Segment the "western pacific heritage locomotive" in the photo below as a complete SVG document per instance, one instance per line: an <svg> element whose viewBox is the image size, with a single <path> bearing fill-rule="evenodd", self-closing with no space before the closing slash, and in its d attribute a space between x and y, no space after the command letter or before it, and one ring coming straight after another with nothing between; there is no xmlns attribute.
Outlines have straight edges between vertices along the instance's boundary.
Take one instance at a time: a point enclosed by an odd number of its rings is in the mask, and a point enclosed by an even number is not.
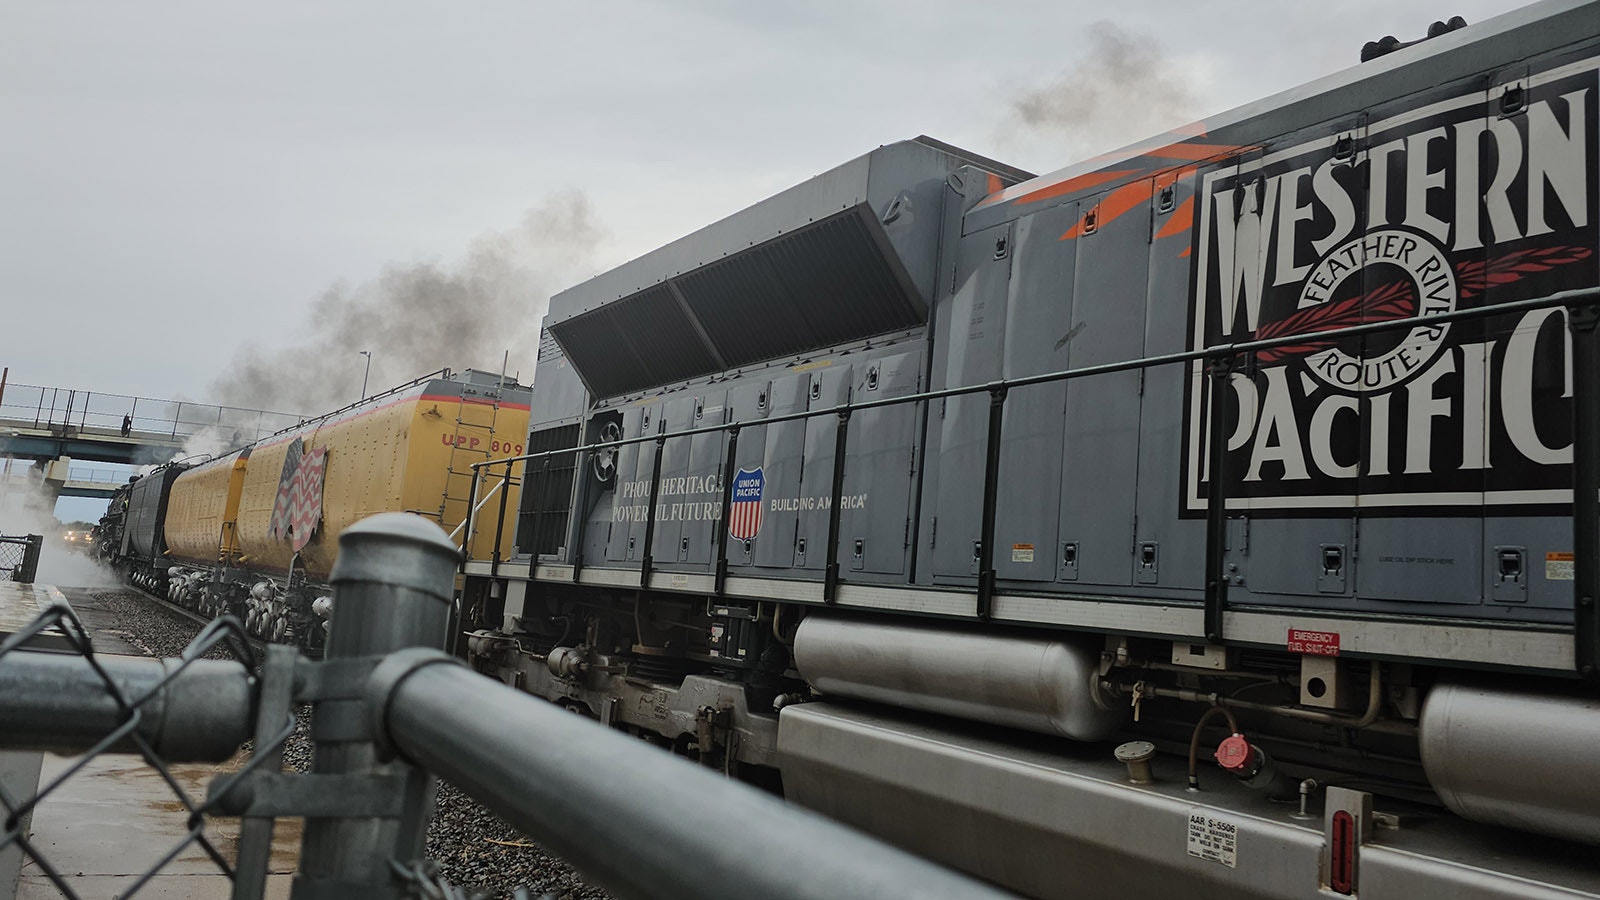
<svg viewBox="0 0 1600 900"><path fill-rule="evenodd" d="M1451 29L1321 81L1039 178L924 137L882 147L553 297L539 354L526 454L477 466L479 492L510 474L524 480L519 507L479 511L468 530L516 532L515 553L466 563L467 652L481 671L730 772L780 786L794 800L1015 890L1041 896L1166 893L1177 878L1186 896L1558 896L1600 892L1600 720L1596 510L1600 376L1594 287L1600 283L1600 4L1554 0L1471 27Z"/></svg>

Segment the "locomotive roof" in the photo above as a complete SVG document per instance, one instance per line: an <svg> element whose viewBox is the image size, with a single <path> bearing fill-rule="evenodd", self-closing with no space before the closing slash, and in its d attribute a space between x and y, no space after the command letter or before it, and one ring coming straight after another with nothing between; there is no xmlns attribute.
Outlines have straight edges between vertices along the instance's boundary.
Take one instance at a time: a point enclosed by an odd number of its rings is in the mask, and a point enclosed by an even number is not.
<svg viewBox="0 0 1600 900"><path fill-rule="evenodd" d="M552 297L546 325L594 396L607 397L923 324L933 291L945 180L967 166L985 174L994 186L1032 177L1027 173L926 137L885 145Z"/></svg>
<svg viewBox="0 0 1600 900"><path fill-rule="evenodd" d="M1577 41L1599 39L1600 4L1590 0L1548 0L1434 37L1353 67L1114 151L1001 189L973 207L963 224L967 233L1170 170L1248 150L1268 139L1364 110L1439 85L1483 74L1487 59L1522 59Z"/></svg>

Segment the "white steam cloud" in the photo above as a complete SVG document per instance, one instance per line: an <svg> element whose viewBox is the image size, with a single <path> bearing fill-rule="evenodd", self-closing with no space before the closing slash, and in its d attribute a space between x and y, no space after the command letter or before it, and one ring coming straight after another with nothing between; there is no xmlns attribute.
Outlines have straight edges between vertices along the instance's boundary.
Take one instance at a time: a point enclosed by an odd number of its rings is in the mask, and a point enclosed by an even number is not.
<svg viewBox="0 0 1600 900"><path fill-rule="evenodd" d="M112 570L96 558L86 535L70 543L63 538L63 527L52 512L53 496L42 484L42 467L17 460L12 463L10 476L0 481L0 534L11 536L38 534L44 537L34 583L76 587L116 587L118 582Z"/></svg>

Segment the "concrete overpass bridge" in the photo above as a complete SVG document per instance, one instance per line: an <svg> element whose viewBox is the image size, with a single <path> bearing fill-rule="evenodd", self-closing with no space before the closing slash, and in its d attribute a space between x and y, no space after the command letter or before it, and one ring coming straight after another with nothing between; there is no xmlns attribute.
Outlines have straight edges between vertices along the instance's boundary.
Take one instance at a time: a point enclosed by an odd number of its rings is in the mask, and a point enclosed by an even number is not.
<svg viewBox="0 0 1600 900"><path fill-rule="evenodd" d="M106 477L74 478L73 460L134 465L160 464L188 455L225 453L302 422L304 417L294 414L48 386L8 384L0 374L0 458L4 458L5 480L10 480L13 459L39 462L41 470L33 475L45 493L54 496L107 496L126 477L114 482Z"/></svg>
<svg viewBox="0 0 1600 900"><path fill-rule="evenodd" d="M303 416L268 411L64 388L0 383L0 456L41 461L62 458L140 465L166 462L185 451L203 453L225 452L300 423Z"/></svg>

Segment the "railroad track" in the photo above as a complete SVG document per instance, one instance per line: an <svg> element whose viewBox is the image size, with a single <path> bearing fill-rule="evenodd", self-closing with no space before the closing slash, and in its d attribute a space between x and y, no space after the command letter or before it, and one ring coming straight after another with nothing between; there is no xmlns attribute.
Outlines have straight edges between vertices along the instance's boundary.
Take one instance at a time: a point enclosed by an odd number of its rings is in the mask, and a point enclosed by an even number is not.
<svg viewBox="0 0 1600 900"><path fill-rule="evenodd" d="M194 622L202 627L211 623L211 618L182 606L172 601L130 584L125 584L124 588L137 594L160 606ZM246 633L245 639L253 651L258 655L264 655L268 643Z"/></svg>

